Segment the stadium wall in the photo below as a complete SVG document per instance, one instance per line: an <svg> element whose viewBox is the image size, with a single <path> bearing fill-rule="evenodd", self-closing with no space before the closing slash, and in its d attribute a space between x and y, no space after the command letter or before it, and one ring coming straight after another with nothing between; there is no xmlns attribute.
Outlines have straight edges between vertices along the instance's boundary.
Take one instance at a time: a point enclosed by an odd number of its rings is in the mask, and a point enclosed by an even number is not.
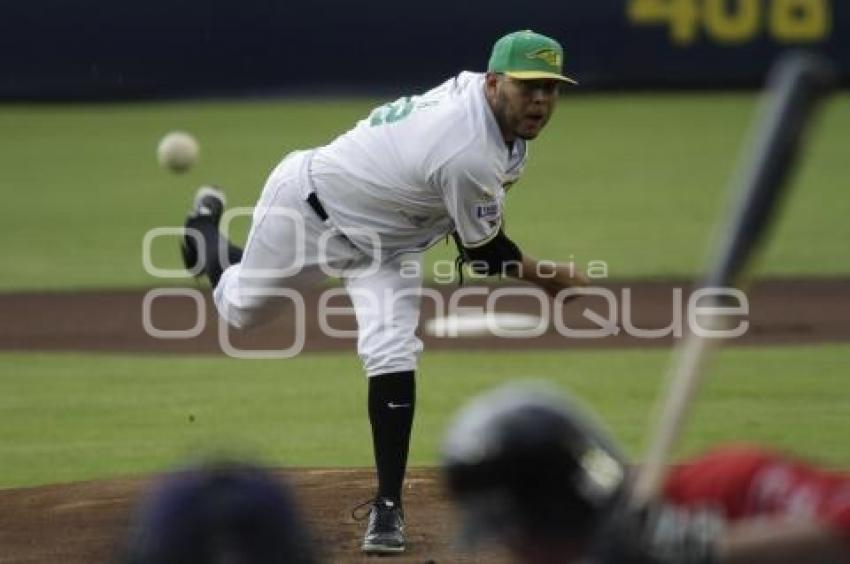
<svg viewBox="0 0 850 564"><path fill-rule="evenodd" d="M154 0L123 2L112 0L7 0L0 9L0 100L113 99L158 97L301 94L394 93L424 88L462 69L483 70L493 39L506 32L526 27L555 36L565 45L567 67L587 89L736 88L760 85L771 61L786 48L806 48L826 53L838 63L845 86L850 82L850 1L841 0L563 0L526 5L512 0L435 0L419 4L385 0L354 1L350 0Z"/></svg>

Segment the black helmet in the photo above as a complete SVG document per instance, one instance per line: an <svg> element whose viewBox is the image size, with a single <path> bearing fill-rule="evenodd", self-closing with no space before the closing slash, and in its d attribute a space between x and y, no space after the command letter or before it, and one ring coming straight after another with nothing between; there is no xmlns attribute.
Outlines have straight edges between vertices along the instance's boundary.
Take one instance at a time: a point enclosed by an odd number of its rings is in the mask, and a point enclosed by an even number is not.
<svg viewBox="0 0 850 564"><path fill-rule="evenodd" d="M287 488L267 472L254 466L230 462L215 462L196 468L170 474L160 481L143 505L132 529L124 563L140 564L313 564L316 560L310 548L310 536Z"/></svg>
<svg viewBox="0 0 850 564"><path fill-rule="evenodd" d="M506 386L480 396L466 406L449 429L443 448L443 468L449 492L460 505L465 516L464 534L467 540L475 540L485 536L496 537L507 543L522 540L582 539L592 532L601 517L619 501L625 490L625 458L599 425L579 406L545 388L527 385Z"/></svg>

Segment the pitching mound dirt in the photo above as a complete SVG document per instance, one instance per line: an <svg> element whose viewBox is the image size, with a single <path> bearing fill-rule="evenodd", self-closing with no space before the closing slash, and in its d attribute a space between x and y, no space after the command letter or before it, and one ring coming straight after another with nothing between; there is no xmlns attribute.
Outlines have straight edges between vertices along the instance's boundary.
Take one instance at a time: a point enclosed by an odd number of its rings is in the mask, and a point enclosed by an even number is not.
<svg viewBox="0 0 850 564"><path fill-rule="evenodd" d="M0 490L0 563L43 563L82 564L117 562L136 507L152 484L152 478L86 482L11 490ZM325 562L342 563L376 562L377 558L361 555L359 548L365 523L352 520L351 509L372 495L374 479L371 469L306 469L278 471L280 478L293 486L323 554ZM414 469L409 472L405 493L409 548L405 555L381 558L384 563L497 563L507 561L495 551L470 554L461 552L452 546L456 529L453 512L442 492L436 471L432 469Z"/></svg>

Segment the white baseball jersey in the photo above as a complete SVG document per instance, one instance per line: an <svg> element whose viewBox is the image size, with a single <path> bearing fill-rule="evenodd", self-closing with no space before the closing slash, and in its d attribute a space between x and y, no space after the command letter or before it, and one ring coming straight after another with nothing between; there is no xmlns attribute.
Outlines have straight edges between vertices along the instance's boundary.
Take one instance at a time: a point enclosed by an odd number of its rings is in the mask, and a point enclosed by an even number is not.
<svg viewBox="0 0 850 564"><path fill-rule="evenodd" d="M464 72L422 95L403 98L375 109L352 129L314 153L310 167L312 183L331 220L356 246L373 255L386 259L404 252L424 250L455 229L466 247L480 246L492 239L501 228L505 190L518 179L526 161L527 149L525 141L519 139L508 148L485 97L483 73Z"/></svg>

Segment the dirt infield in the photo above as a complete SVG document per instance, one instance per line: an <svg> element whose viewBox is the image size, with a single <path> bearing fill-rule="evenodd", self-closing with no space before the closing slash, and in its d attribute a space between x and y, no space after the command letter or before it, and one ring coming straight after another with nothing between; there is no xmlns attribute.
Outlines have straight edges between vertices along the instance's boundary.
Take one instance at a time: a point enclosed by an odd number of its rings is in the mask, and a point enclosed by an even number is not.
<svg viewBox="0 0 850 564"><path fill-rule="evenodd" d="M127 530L132 508L150 483L150 477L0 491L0 563L66 563L115 562L116 549ZM221 354L217 322L207 294L202 304L207 314L199 335L189 339L154 339L143 327L144 291L106 291L102 292L0 294L0 350L55 350ZM770 280L756 283L748 293L750 303L749 330L732 344L820 343L850 341L850 279ZM308 517L326 550L326 562L362 562L358 547L364 525L351 519L349 510L372 494L372 470L299 470L281 472L295 487ZM393 562L503 562L498 554L462 555L451 547L454 525L433 470L415 469L410 472L406 491L410 552ZM622 330L618 335L595 339L567 338L552 327L534 339L424 337L426 349L512 349L670 346L674 338L639 339ZM667 327L673 318L675 288L685 288L680 303L687 303L687 283L642 282L605 285L617 298L617 325L626 327L625 308L636 328L653 329ZM198 306L189 298L162 297L154 301L149 316L153 327L167 330L186 329L195 325ZM320 292L311 290L303 292L306 306L304 351L355 350L355 337L328 338L314 313ZM294 340L292 319L285 316L265 329L230 337L234 346L244 349L287 348ZM610 318L604 299L584 298L565 307L563 320L573 329L592 329L598 327L582 315L584 307ZM535 301L515 295L498 301L498 311L540 313ZM328 320L335 329L355 330L353 315L340 315ZM437 301L424 299L422 325L438 313ZM462 307L482 306L484 295L465 298ZM437 287L436 295L447 303L454 286ZM625 288L631 291L632 302L627 309L622 300ZM331 302L338 307L346 300Z"/></svg>
<svg viewBox="0 0 850 564"><path fill-rule="evenodd" d="M64 350L163 353L221 353L217 317L206 293L203 303L205 317L199 318L197 304L188 297L160 297L153 301L149 310L151 326L168 331L192 328L198 318L204 321L199 336L186 339L156 339L145 331L143 324L144 291L104 291L100 292L0 294L0 350ZM821 280L769 280L756 283L748 293L750 303L749 330L732 344L750 344L844 342L850 339L850 279L825 279ZM492 337L452 338L424 337L426 349L513 349L669 346L674 340L672 336L649 339L636 337L623 329L618 335L601 338L577 338L566 336L551 325L546 332L536 338L500 338ZM673 318L674 290L684 288L680 304L687 304L687 283L641 281L604 285L617 299L617 324L623 328L627 308L633 326L646 329L666 328ZM266 327L240 334L227 333L231 344L240 349L286 349L295 342L293 316L283 315L279 320ZM324 333L315 311L321 293L315 289L305 290L304 351L355 350L355 337L329 337ZM590 297L568 304L559 312L555 312L570 329L588 330L599 328L581 313L587 308L609 318L609 307L603 298ZM542 306L532 298L514 295L498 299L495 310L539 314ZM440 286L432 297L423 299L422 324L433 318L438 309L437 298L447 305L456 286ZM356 327L353 314L327 317L328 324L335 329L353 331ZM468 308L483 306L487 298L480 293L463 298L458 305ZM330 304L339 307L349 304L347 299L335 299ZM630 291L631 301L626 308L624 288Z"/></svg>
<svg viewBox="0 0 850 564"><path fill-rule="evenodd" d="M150 478L77 483L0 491L0 563L45 563L84 564L118 562L120 555L120 548L129 528L134 509L151 484ZM372 494L373 478L371 470L291 470L278 473L295 487L301 507L322 547L326 563L376 562L376 558L363 557L359 550L364 523L353 521L349 511ZM379 561L398 563L461 563L484 562L496 564L506 561L498 553L465 554L452 547L455 527L452 512L443 496L435 471L428 469L414 469L409 472L405 493L409 549L405 555Z"/></svg>

